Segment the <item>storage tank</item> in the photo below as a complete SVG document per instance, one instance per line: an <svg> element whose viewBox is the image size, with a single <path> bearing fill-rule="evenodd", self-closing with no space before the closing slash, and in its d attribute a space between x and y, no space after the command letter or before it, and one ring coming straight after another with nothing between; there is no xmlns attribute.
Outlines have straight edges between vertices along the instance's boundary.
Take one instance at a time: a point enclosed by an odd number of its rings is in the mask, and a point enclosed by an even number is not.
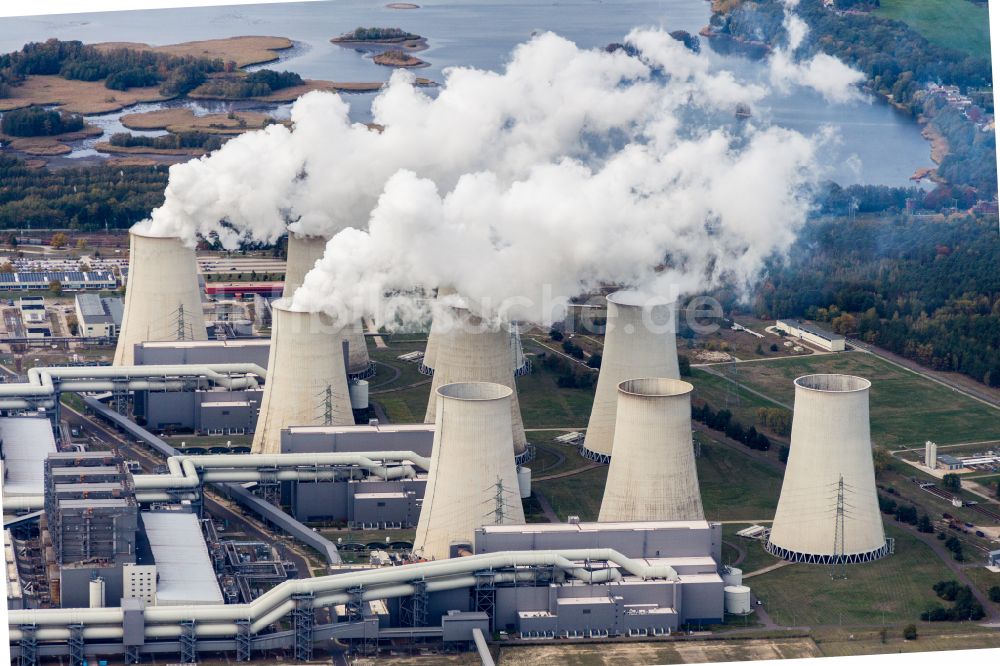
<svg viewBox="0 0 1000 666"><path fill-rule="evenodd" d="M252 446L252 453L281 453L280 435L282 429L294 426L321 425L354 425L343 352L337 353L343 331L329 315L291 310L287 298L274 302L272 309L272 327L267 376Z"/></svg>
<svg viewBox="0 0 1000 666"><path fill-rule="evenodd" d="M654 377L622 381L619 386L614 437L615 455L611 458L599 518L599 522L636 521L675 521L704 520L704 516L692 443L690 395L694 386L681 380Z"/></svg>
<svg viewBox="0 0 1000 666"><path fill-rule="evenodd" d="M607 296L607 323L601 366L587 431L581 452L586 458L605 463L610 461L614 440L619 385L626 379L656 377L680 379L676 347L674 302L661 298L650 298L630 291L618 291Z"/></svg>
<svg viewBox="0 0 1000 666"><path fill-rule="evenodd" d="M414 553L429 559L444 559L450 557L454 543L473 544L475 528L494 524L525 524L513 452L510 403L513 393L509 387L492 382L462 382L436 387L436 423L430 467L414 543Z"/></svg>
<svg viewBox="0 0 1000 666"><path fill-rule="evenodd" d="M743 574L742 569L730 566L724 566L721 572L721 577L725 586L742 586Z"/></svg>
<svg viewBox="0 0 1000 666"><path fill-rule="evenodd" d="M203 312L195 249L186 246L179 238L151 236L133 229L129 231L130 241L129 271L120 329L113 363L117 366L134 365L134 346L140 342L186 340L203 341L208 339Z"/></svg>
<svg viewBox="0 0 1000 666"><path fill-rule="evenodd" d="M357 410L366 410L369 406L369 383L365 380L351 380L349 387L350 400L352 409Z"/></svg>
<svg viewBox="0 0 1000 666"><path fill-rule="evenodd" d="M752 608L751 603L751 591L749 587L738 585L724 587L724 602L725 612L729 614L740 615L746 615L750 613Z"/></svg>
<svg viewBox="0 0 1000 666"><path fill-rule="evenodd" d="M528 499L531 495L531 469L524 466L519 466L517 469L517 476L520 495L521 499Z"/></svg>
<svg viewBox="0 0 1000 666"><path fill-rule="evenodd" d="M510 406L513 447L516 456L526 452L527 444L517 394L510 351L509 332L506 327L492 327L463 307L452 307L453 320L445 330L438 329L438 346L434 361L435 365L432 386L424 421L435 424L437 389L447 384L466 382L489 382L501 384L511 389Z"/></svg>
<svg viewBox="0 0 1000 666"><path fill-rule="evenodd" d="M101 608L105 607L105 583L103 578L97 577L89 581L89 606L92 608Z"/></svg>
<svg viewBox="0 0 1000 666"><path fill-rule="evenodd" d="M872 383L863 378L837 374L817 374L796 378L790 449L778 503L766 550L777 557L790 561L825 564L867 562L889 555L889 544L885 537L877 496L869 421L869 391Z"/></svg>

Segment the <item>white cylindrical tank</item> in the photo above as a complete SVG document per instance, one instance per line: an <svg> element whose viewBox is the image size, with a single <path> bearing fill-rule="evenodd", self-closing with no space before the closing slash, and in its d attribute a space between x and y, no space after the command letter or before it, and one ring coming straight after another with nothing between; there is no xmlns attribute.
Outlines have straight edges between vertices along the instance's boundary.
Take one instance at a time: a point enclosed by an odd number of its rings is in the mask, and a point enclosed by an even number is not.
<svg viewBox="0 0 1000 666"><path fill-rule="evenodd" d="M318 236L302 236L289 232L283 298L290 298L303 283L305 276L323 256L328 239ZM364 335L362 322L359 320L345 327L341 338L348 341L348 357L347 366L348 374L360 379L374 375L374 367L370 361ZM339 345L335 348L341 350Z"/></svg>
<svg viewBox="0 0 1000 666"><path fill-rule="evenodd" d="M741 586L743 579L743 573L741 569L730 566L725 566L721 573L721 577L725 586Z"/></svg>
<svg viewBox="0 0 1000 666"><path fill-rule="evenodd" d="M98 578L91 579L89 585L89 608L101 608L105 607L105 583L103 578L97 577Z"/></svg>
<svg viewBox="0 0 1000 666"><path fill-rule="evenodd" d="M727 586L724 587L724 604L725 612L729 614L742 615L748 615L751 611L751 591L749 587L739 585Z"/></svg>
<svg viewBox="0 0 1000 666"><path fill-rule="evenodd" d="M352 380L349 384L349 392L352 409L357 410L364 410L368 408L369 404L369 383L365 380Z"/></svg>
<svg viewBox="0 0 1000 666"><path fill-rule="evenodd" d="M614 444L615 455L611 459L599 518L599 522L704 520L704 516L692 443L690 394L694 386L677 379L657 378L623 380L619 385Z"/></svg>
<svg viewBox="0 0 1000 666"><path fill-rule="evenodd" d="M436 387L436 424L430 467L414 544L414 552L428 559L448 558L453 543L472 543L475 529L488 524L524 524L524 517L513 453L510 421L512 392L509 387L490 382L463 382Z"/></svg>
<svg viewBox="0 0 1000 666"><path fill-rule="evenodd" d="M207 340L208 336L204 318L195 251L185 245L179 238L150 236L134 229L130 233L129 271L121 324L114 359L114 366L134 365L134 345L145 341Z"/></svg>
<svg viewBox="0 0 1000 666"><path fill-rule="evenodd" d="M526 499L531 496L531 469L524 466L519 466L517 469L517 476L520 495L521 499Z"/></svg>
<svg viewBox="0 0 1000 666"><path fill-rule="evenodd" d="M582 451L585 456L600 462L609 462L613 449L619 384L628 379L648 377L679 378L679 371L675 335L675 304L667 299L645 297L634 292L618 291L607 296L607 325L596 392Z"/></svg>
<svg viewBox="0 0 1000 666"><path fill-rule="evenodd" d="M512 393L509 403L511 414L513 449L516 455L523 453L527 445L519 405L510 354L509 332L505 327L491 328L464 308L452 308L453 318L450 326L446 323L439 328L438 349L436 354L433 380L424 423L436 423L437 389L448 384L463 382L492 382L507 386Z"/></svg>
<svg viewBox="0 0 1000 666"><path fill-rule="evenodd" d="M280 453L280 431L291 426L318 425L354 425L343 353L336 352L341 340L341 328L326 313L311 313L291 310L289 300L279 300L272 305L272 329L268 371L252 446L252 453Z"/></svg>
<svg viewBox="0 0 1000 666"><path fill-rule="evenodd" d="M299 287L303 284L305 276L323 256L328 240L321 236L302 236L289 232L288 237L285 276L282 297L291 298Z"/></svg>
<svg viewBox="0 0 1000 666"><path fill-rule="evenodd" d="M869 423L869 381L859 377L835 374L816 374L795 379L795 397L789 454L780 496L766 549L775 556L788 560L814 563L865 562L885 556L888 550L877 498Z"/></svg>

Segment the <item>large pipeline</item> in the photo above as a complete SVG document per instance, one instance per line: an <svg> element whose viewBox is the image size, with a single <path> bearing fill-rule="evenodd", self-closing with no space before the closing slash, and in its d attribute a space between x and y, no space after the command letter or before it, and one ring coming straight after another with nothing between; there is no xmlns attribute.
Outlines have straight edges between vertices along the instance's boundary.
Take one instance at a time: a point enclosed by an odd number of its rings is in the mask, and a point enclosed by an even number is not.
<svg viewBox="0 0 1000 666"><path fill-rule="evenodd" d="M523 567L552 567L567 575L588 582L599 583L620 579L619 568L638 578L677 580L678 576L672 567L665 565L651 565L642 560L628 558L616 550L603 548L538 551L509 551L418 563L402 566L284 581L248 604L168 606L151 606L144 613L147 635L153 638L179 635L178 622L195 621L198 635L232 636L237 633L236 620L249 620L252 632L256 634L294 609L294 595L312 595L315 607L343 604L350 599L350 588L362 588L362 599L380 599L411 595L414 591L413 583L423 582L431 592L474 585L476 572L493 572L494 576L517 576L531 572L495 571ZM8 614L11 641L20 639L19 626L32 625L39 627L36 634L39 640L68 640L70 624L84 625L84 638L116 638L107 633L121 630L123 615L121 608L11 610ZM591 563L601 563L602 567L592 567Z"/></svg>
<svg viewBox="0 0 1000 666"><path fill-rule="evenodd" d="M132 390L179 391L188 389L190 380L206 380L214 385L233 390L259 387L259 379L266 378L266 370L253 363L233 363L229 364L124 366L120 367L42 367L29 369L26 382L0 384L0 409L54 408L60 391L86 392L91 391Z"/></svg>

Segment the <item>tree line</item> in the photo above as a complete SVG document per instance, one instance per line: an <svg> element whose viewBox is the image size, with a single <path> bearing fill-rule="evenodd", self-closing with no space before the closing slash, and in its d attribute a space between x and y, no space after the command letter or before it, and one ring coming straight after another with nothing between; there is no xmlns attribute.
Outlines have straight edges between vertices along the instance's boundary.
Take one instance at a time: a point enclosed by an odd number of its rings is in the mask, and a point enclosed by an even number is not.
<svg viewBox="0 0 1000 666"><path fill-rule="evenodd" d="M158 136L133 135L127 132L113 134L108 141L111 145L121 147L148 147L156 149L171 149L194 148L202 149L209 152L217 149L222 146L226 138L216 134L201 132L188 132L170 133Z"/></svg>
<svg viewBox="0 0 1000 666"><path fill-rule="evenodd" d="M265 69L253 72L245 76L238 74L230 76L213 78L206 81L197 88L196 94L203 96L233 98L264 97L275 91L304 84L304 80L297 73L286 71L279 72Z"/></svg>
<svg viewBox="0 0 1000 666"><path fill-rule="evenodd" d="M35 106L6 111L0 119L0 132L7 135L19 137L42 136L50 136L83 130L84 121L81 116L63 111L49 110Z"/></svg>
<svg viewBox="0 0 1000 666"><path fill-rule="evenodd" d="M802 230L788 258L770 261L752 309L759 316L769 318L801 317L834 323L834 328L935 369L960 372L991 386L1000 386L1000 256L997 219L957 215L944 222L920 218L901 217L811 220Z"/></svg>

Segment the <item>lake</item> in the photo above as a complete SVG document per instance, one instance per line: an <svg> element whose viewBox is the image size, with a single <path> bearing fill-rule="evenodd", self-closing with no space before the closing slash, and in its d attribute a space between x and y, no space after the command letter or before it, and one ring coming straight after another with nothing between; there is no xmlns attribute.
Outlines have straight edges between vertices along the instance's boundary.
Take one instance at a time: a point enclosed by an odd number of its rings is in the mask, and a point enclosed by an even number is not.
<svg viewBox="0 0 1000 666"><path fill-rule="evenodd" d="M669 30L684 29L694 34L709 21L710 9L706 0L620 1L583 0L550 2L422 2L418 10L393 10L380 3L354 0L287 4L151 10L0 19L0 53L18 50L26 41L41 41L54 37L64 40L145 42L157 45L243 35L274 35L293 39L297 44L275 66L297 72L304 77L342 81L386 81L391 72L351 49L330 44L330 38L362 26L396 26L427 37L429 48L418 55L431 65L418 74L441 81L443 68L461 65L492 69L501 69L511 49L538 31L552 30L584 47L602 47L621 38L635 26L661 26ZM840 141L822 155L828 176L842 184L861 183L900 185L912 184L907 178L919 167L932 166L929 145L921 136L918 125L886 104L873 101L833 105L809 90L795 89L791 95L772 95L754 110L759 118L809 134L828 124L839 129ZM702 48L716 65L750 81L766 79L766 64L737 57L714 54L703 37ZM347 95L355 119L367 120L372 93ZM96 122L109 131L121 131L117 113L98 116ZM75 146L74 157L93 156L92 142ZM287 105L273 110L277 117L287 116ZM207 105L181 102L203 112ZM140 110L153 109L160 105L143 105Z"/></svg>

